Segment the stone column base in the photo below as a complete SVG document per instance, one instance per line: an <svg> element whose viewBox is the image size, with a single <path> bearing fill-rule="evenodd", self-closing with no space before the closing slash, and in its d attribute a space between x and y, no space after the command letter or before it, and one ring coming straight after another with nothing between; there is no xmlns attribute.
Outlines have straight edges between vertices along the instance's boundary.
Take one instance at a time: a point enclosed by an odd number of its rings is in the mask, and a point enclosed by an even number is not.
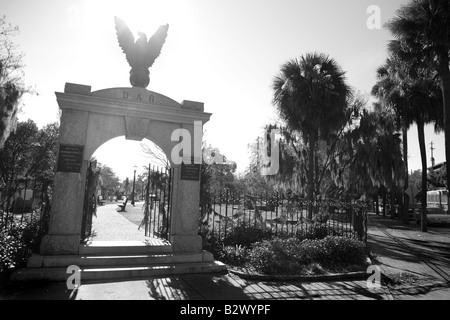
<svg viewBox="0 0 450 320"><path fill-rule="evenodd" d="M80 235L47 235L42 238L40 252L43 255L58 255L75 254L79 254L80 239Z"/></svg>
<svg viewBox="0 0 450 320"><path fill-rule="evenodd" d="M172 235L174 236L170 236L170 241L172 245L173 248L173 252L179 253L182 252L201 252L202 250L202 240L201 236L197 235Z"/></svg>

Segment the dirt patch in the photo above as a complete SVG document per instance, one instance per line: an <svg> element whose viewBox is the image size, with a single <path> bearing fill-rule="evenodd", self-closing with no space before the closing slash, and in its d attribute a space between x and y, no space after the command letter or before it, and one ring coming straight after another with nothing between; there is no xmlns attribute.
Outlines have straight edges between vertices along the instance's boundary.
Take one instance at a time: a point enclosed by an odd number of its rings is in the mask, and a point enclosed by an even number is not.
<svg viewBox="0 0 450 320"><path fill-rule="evenodd" d="M416 275L409 273L399 273L396 274L383 275L382 279L384 284L391 288L408 287L416 287L427 286L432 285L438 283L438 281L431 277L420 277Z"/></svg>

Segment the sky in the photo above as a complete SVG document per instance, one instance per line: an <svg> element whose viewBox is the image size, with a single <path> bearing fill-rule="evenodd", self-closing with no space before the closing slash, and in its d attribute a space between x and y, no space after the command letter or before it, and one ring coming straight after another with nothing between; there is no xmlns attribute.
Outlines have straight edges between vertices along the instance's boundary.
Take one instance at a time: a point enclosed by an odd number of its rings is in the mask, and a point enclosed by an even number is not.
<svg viewBox="0 0 450 320"><path fill-rule="evenodd" d="M408 0L278 0L166 0L162 1L66 0L0 0L0 14L6 15L7 21L19 27L20 34L12 39L24 54L26 84L32 86L40 95L25 95L19 120L32 119L41 127L60 118L55 92L63 92L66 82L90 85L93 91L116 87L129 87L129 67L117 41L114 26L114 16L122 17L136 36L139 30L151 36L161 24L169 23L169 32L160 56L150 70L150 84L147 89L167 96L179 102L186 100L204 102L206 112L212 113L211 120L204 125L204 140L236 163L238 172L243 172L248 164L248 145L257 139L265 125L276 121L278 117L272 102L271 83L285 61L312 52L323 52L334 58L345 72L349 85L368 95L375 82L375 71L387 58L386 43L392 38L386 29L369 29L366 22L374 12L366 12L370 5L380 7L381 26L392 17L401 4L406 4ZM139 143L119 138L105 143L94 154L100 162L113 168L121 178L132 177L135 163L140 168L150 161L141 156ZM444 134L435 135L432 127L426 127L427 158L430 162L430 141L434 143L434 157L437 163L445 161ZM409 170L421 169L417 130L414 125L408 132ZM117 148L125 150L123 159L117 154Z"/></svg>

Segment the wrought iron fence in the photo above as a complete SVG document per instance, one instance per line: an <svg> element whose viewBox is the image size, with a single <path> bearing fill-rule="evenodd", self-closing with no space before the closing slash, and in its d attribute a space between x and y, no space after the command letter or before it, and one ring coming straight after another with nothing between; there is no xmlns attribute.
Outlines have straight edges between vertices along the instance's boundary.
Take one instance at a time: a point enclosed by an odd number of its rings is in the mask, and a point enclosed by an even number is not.
<svg viewBox="0 0 450 320"><path fill-rule="evenodd" d="M208 228L208 232L221 239L227 238L227 233L232 232L233 228L241 226L260 228L272 236L284 236L289 237L293 236L304 238L331 235L340 235L355 238L367 242L367 215L366 204L360 201L342 201L334 199L321 199L311 203L303 198L290 194L279 192L259 194L235 193L226 190L213 195L208 203L202 205L201 223Z"/></svg>
<svg viewBox="0 0 450 320"><path fill-rule="evenodd" d="M51 180L18 179L11 183L0 185L0 276L7 274L13 270L25 266L27 259L32 252L39 252L40 242L43 236L47 234L51 205Z"/></svg>
<svg viewBox="0 0 450 320"><path fill-rule="evenodd" d="M40 224L40 228L46 227L51 207L51 197L52 193L51 188L52 180L25 178L21 178L4 185L0 188L0 229L3 231L8 231L16 225L23 224L30 222L36 223L36 219Z"/></svg>
<svg viewBox="0 0 450 320"><path fill-rule="evenodd" d="M168 240L170 232L172 191L173 183L173 169L156 167L149 165L148 172L149 172L147 182L145 188L145 194L144 198L145 202L144 207L144 217L140 224L139 228L143 227L145 231L145 236L149 236L156 237Z"/></svg>

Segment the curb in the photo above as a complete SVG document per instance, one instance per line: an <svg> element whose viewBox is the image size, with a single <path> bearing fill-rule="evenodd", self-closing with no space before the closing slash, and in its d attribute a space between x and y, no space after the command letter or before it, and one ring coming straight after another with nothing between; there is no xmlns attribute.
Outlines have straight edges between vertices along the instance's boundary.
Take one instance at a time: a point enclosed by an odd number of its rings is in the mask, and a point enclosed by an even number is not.
<svg viewBox="0 0 450 320"><path fill-rule="evenodd" d="M229 272L242 278L248 280L254 280L277 281L291 281L314 282L340 281L361 280L367 280L371 273L367 273L367 271L361 271L344 273L321 275L268 275L256 273L250 273L237 270L230 266L227 266ZM366 263L367 267L374 264L373 262L369 255L368 255L366 259Z"/></svg>
<svg viewBox="0 0 450 320"><path fill-rule="evenodd" d="M239 271L228 265L227 266L228 272L238 276L243 279L250 280L280 281L291 281L314 282L340 281L361 280L367 280L372 273L367 273L367 271L362 271L342 273L335 274L319 275L268 275L256 273L251 273ZM366 258L366 266L368 267L374 264L369 253Z"/></svg>
<svg viewBox="0 0 450 320"><path fill-rule="evenodd" d="M297 275L270 275L258 273L250 273L237 270L227 264L227 271L243 279L250 280L280 281L291 281L314 282L340 281L361 280L366 280L370 277L372 273L367 273L367 271L361 271L342 273L337 273L322 275L313 276ZM366 266L368 267L374 264L372 260L371 251L366 257Z"/></svg>
<svg viewBox="0 0 450 320"><path fill-rule="evenodd" d="M242 272L229 267L228 270L229 272L242 278L248 280L254 280L277 281L291 281L314 282L340 281L357 280L366 280L370 275L365 271L344 273L340 274L319 275L315 276L295 275L268 275Z"/></svg>

